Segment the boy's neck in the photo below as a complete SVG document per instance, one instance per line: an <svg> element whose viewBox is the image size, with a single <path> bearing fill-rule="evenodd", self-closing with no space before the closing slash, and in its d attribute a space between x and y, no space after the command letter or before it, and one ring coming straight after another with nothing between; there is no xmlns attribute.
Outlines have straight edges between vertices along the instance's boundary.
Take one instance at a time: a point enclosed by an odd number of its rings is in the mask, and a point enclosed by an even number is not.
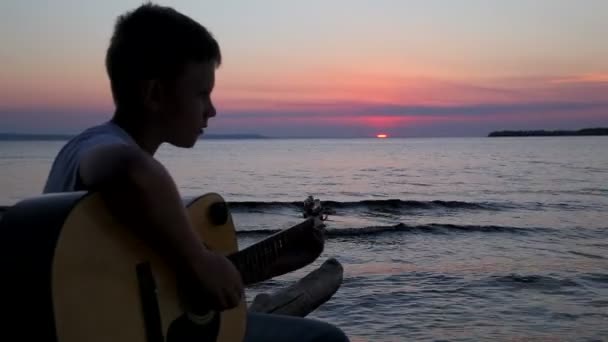
<svg viewBox="0 0 608 342"><path fill-rule="evenodd" d="M146 122L142 121L130 120L128 115L121 111L117 110L114 115L111 121L120 127L129 134L141 149L153 156L158 148L163 142L156 127L152 127ZM135 117L138 115L133 115L130 117Z"/></svg>

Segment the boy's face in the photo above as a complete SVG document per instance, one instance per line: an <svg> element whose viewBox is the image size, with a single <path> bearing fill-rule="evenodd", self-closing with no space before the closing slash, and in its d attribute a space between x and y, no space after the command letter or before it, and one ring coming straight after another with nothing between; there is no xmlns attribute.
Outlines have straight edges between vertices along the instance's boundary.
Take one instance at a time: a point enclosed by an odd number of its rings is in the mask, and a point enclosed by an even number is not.
<svg viewBox="0 0 608 342"><path fill-rule="evenodd" d="M214 117L216 112L211 100L211 93L214 87L215 79L215 63L210 62L206 63L188 63L185 67L183 72L177 78L174 84L174 93L167 97L162 109L165 137L166 142L179 147L192 147L196 142L199 136L203 133L203 129L207 127L209 118Z"/></svg>

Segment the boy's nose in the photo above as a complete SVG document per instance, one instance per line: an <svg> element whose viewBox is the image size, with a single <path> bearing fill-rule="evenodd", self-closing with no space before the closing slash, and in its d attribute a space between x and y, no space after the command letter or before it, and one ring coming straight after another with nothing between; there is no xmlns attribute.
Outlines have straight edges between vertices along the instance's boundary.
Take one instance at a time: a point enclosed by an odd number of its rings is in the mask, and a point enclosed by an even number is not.
<svg viewBox="0 0 608 342"><path fill-rule="evenodd" d="M205 114L206 114L206 117L211 118L216 116L216 110L214 106L212 105L210 105Z"/></svg>

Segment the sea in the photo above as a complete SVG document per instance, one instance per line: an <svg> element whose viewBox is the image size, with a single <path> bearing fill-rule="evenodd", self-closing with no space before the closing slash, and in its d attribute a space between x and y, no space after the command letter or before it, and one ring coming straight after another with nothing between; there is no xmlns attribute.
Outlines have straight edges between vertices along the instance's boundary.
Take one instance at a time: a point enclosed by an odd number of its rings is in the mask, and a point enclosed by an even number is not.
<svg viewBox="0 0 608 342"><path fill-rule="evenodd" d="M343 266L343 283L334 295L307 317L328 321L342 328L353 341L608 341L608 137L554 137L476 138L332 139L282 139L214 140L204 138L191 150L163 145L156 155L173 176L184 198L217 191L229 204L238 233L239 244L242 248L302 221L302 201L312 195L328 210L326 249L317 261L304 268L247 289L248 301L260 293L272 293L290 285L333 257ZM21 199L40 195L52 161L64 141L0 141L0 205L11 205Z"/></svg>

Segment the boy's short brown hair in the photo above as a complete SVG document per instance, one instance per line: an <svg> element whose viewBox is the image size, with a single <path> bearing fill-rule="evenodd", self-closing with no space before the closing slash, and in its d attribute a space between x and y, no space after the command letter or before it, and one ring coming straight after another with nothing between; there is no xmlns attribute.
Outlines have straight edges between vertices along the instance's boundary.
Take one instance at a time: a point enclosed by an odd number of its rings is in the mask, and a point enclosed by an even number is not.
<svg viewBox="0 0 608 342"><path fill-rule="evenodd" d="M118 108L135 109L141 105L140 85L143 80L158 79L164 81L170 81L177 77L187 62L214 62L218 67L221 62L221 55L219 45L207 29L191 18L171 8L148 3L118 17L106 56L106 68L110 81L114 102Z"/></svg>

